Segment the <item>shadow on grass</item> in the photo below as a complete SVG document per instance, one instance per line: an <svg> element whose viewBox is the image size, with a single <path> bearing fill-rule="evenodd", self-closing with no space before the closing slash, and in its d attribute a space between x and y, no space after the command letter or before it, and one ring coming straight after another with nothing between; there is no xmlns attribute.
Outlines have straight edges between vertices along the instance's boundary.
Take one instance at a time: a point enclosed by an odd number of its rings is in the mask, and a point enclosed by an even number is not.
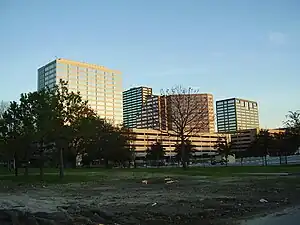
<svg viewBox="0 0 300 225"><path fill-rule="evenodd" d="M62 179L57 175L45 175L42 181L40 175L31 175L27 176L27 177L22 175L18 176L8 175L10 176L4 176L0 177L0 180L3 181L17 183L21 184L30 183L47 183L51 184L68 183L78 183L82 182L99 181L105 180L108 177L102 176L87 176L83 174L84 175L67 175Z"/></svg>
<svg viewBox="0 0 300 225"><path fill-rule="evenodd" d="M244 173L300 173L300 165L282 165L280 166L242 166L224 167L226 166L218 167L191 167L187 169L177 168L138 168L134 169L124 168L107 169L101 168L87 168L65 169L65 178L60 179L58 175L58 170L51 168L45 169L45 175L42 182L37 169L32 168L28 177L24 176L21 172L19 176L15 177L13 173L8 171L0 173L0 180L9 182L26 183L35 183L39 182L50 183L75 183L95 181L95 182L107 180L145 179L151 177L176 176L196 176L219 177L246 176L250 175L241 175Z"/></svg>

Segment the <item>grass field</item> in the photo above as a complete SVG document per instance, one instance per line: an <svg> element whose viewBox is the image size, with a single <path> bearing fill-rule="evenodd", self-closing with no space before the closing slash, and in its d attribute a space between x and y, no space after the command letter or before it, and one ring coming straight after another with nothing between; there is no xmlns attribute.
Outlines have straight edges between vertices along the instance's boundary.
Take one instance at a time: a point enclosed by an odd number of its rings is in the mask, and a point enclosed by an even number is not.
<svg viewBox="0 0 300 225"><path fill-rule="evenodd" d="M39 169L30 168L30 176L25 177L22 170L17 178L13 173L1 169L0 176L0 208L14 210L18 209L27 212L43 212L44 217L57 222L52 224L92 224L83 220L90 221L98 218L92 216L96 212L109 212L113 217L105 218L95 222L95 224L138 224L149 225L158 224L162 225L183 224L208 224L214 225L227 224L233 225L237 220L252 216L259 213L270 213L279 209L299 205L300 199L300 191L299 176L280 176L272 174L286 172L300 174L300 165L290 165L286 166L270 166L264 167L260 166L226 167L192 167L185 170L181 168L155 168L121 169L86 168L66 169L64 178L60 181L58 169L45 169L44 183L40 181ZM63 206L64 216L62 223L57 213ZM65 210L67 210L67 218L71 218L69 222L65 223ZM171 177L174 182L168 183L164 178ZM268 201L265 203L259 202L262 198ZM259 176L254 173L265 173ZM147 179L147 183L141 182ZM2 224L1 218L0 214L0 224ZM253 176L246 173L253 173Z"/></svg>
<svg viewBox="0 0 300 225"><path fill-rule="evenodd" d="M181 168L157 168L117 169L89 168L66 169L64 178L62 181L58 176L59 172L58 169L50 168L45 169L44 182L51 183L70 183L107 180L114 179L143 179L151 177L172 176L194 176L221 177L244 176L249 176L249 173L300 173L300 165L283 165L279 166L249 166L219 167L192 167L185 170ZM4 181L8 181L25 183L40 182L39 169L35 168L31 168L28 173L30 173L28 177L23 176L23 171L19 170L19 176L15 177L13 172L9 172L4 169L0 169L0 180Z"/></svg>

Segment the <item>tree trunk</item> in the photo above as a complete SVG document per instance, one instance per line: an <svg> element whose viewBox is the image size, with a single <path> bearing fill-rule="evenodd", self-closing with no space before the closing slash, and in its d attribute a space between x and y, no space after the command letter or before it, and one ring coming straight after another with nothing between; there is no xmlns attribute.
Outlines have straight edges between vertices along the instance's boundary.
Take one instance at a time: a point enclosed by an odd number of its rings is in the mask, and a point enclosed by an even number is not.
<svg viewBox="0 0 300 225"><path fill-rule="evenodd" d="M225 158L226 162L225 160L226 168L228 165L228 156L226 154Z"/></svg>
<svg viewBox="0 0 300 225"><path fill-rule="evenodd" d="M62 179L64 176L64 167L63 152L63 148L60 148L60 178Z"/></svg>
<svg viewBox="0 0 300 225"><path fill-rule="evenodd" d="M287 153L285 153L285 164L288 164L287 155Z"/></svg>
<svg viewBox="0 0 300 225"><path fill-rule="evenodd" d="M28 163L28 161L25 166L24 175L24 176L28 177L29 172Z"/></svg>
<svg viewBox="0 0 300 225"><path fill-rule="evenodd" d="M109 167L109 163L108 159L105 159L105 166L107 170Z"/></svg>
<svg viewBox="0 0 300 225"><path fill-rule="evenodd" d="M14 162L15 176L18 176L18 173L19 163L17 154L15 152L14 158Z"/></svg>
<svg viewBox="0 0 300 225"><path fill-rule="evenodd" d="M265 154L264 158L265 162L265 166L267 166L267 156Z"/></svg>
<svg viewBox="0 0 300 225"><path fill-rule="evenodd" d="M18 176L18 167L16 165L15 170L15 176Z"/></svg>
<svg viewBox="0 0 300 225"><path fill-rule="evenodd" d="M11 160L8 160L7 163L7 167L9 172L11 172L11 166L12 168L11 164Z"/></svg>
<svg viewBox="0 0 300 225"><path fill-rule="evenodd" d="M29 165L29 161L28 157L29 159L28 154L28 150L28 149L24 151L26 151L25 154L25 161L26 159L25 165L24 176L28 177L29 171L29 167L28 169Z"/></svg>
<svg viewBox="0 0 300 225"><path fill-rule="evenodd" d="M243 157L241 157L241 166L243 166Z"/></svg>
<svg viewBox="0 0 300 225"><path fill-rule="evenodd" d="M282 163L281 153L279 154L280 166Z"/></svg>
<svg viewBox="0 0 300 225"><path fill-rule="evenodd" d="M184 142L182 139L181 144L181 158L183 170L184 169L188 168L187 167L185 157L185 149Z"/></svg>
<svg viewBox="0 0 300 225"><path fill-rule="evenodd" d="M40 164L39 162L40 166L40 180L43 181L44 179L44 149L42 149L40 153Z"/></svg>

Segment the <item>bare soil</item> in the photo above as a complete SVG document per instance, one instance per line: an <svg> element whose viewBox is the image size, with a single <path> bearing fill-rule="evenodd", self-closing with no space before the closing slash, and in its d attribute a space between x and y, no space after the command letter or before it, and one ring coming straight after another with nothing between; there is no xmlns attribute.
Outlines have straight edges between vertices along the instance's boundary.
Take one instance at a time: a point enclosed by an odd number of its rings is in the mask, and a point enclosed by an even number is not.
<svg viewBox="0 0 300 225"><path fill-rule="evenodd" d="M125 225L129 224L156 225L188 224L193 225L226 224L238 224L241 219L250 218L258 214L269 213L300 204L300 186L299 177L276 177L272 176L223 178L182 177L172 177L171 182L167 184L164 177L152 178L143 183L141 179L130 180L126 179L73 184L35 185L7 186L3 183L0 188L0 224L28 225L89 224L116 224Z"/></svg>

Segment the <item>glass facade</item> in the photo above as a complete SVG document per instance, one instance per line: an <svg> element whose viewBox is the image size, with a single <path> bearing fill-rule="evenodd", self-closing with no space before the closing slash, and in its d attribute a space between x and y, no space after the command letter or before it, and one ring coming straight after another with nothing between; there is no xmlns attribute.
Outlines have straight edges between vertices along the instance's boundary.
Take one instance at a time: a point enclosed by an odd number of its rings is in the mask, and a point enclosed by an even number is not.
<svg viewBox="0 0 300 225"><path fill-rule="evenodd" d="M92 109L94 109L100 117L105 118L114 124L121 124L123 121L122 98L122 81L121 72L110 70L102 66L91 64L83 63L62 59L58 59L38 69L38 90L39 90L47 86L51 88L56 84L58 84L60 79L68 82L68 90L75 92L79 92L83 99L87 100Z"/></svg>
<svg viewBox="0 0 300 225"><path fill-rule="evenodd" d="M123 116L124 126L131 128L136 128L137 126L137 115L141 114L142 109L145 104L147 100L147 97L152 95L152 88L146 87L137 87L129 89L123 92L123 108L124 112Z"/></svg>
<svg viewBox="0 0 300 225"><path fill-rule="evenodd" d="M217 124L218 132L234 132L239 130L250 129L259 127L258 108L257 102L250 101L246 100L233 98L233 99L221 100L216 102L217 118Z"/></svg>

